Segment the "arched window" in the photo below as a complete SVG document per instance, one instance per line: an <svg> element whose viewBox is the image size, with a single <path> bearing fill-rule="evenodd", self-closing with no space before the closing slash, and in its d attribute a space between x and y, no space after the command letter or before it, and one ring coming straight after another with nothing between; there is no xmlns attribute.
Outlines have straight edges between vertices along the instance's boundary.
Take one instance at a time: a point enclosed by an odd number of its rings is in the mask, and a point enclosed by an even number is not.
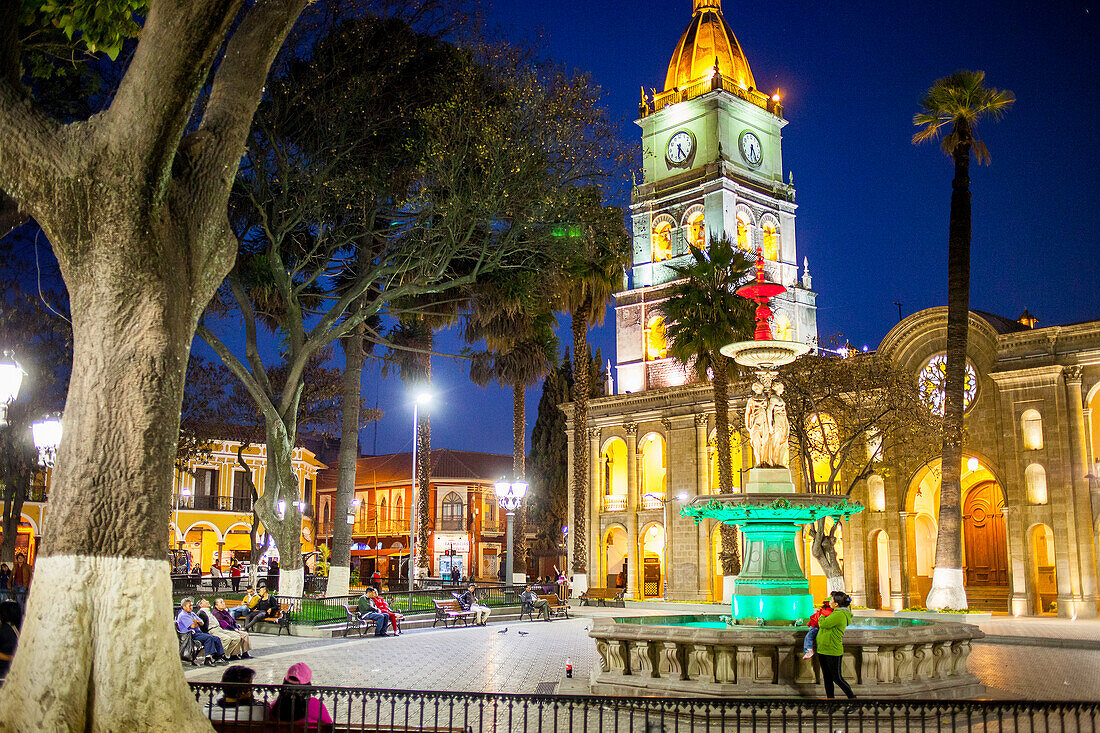
<svg viewBox="0 0 1100 733"><path fill-rule="evenodd" d="M779 251L780 239L777 225L770 221L763 224L763 243L762 247L763 257L767 260L774 261L778 261L779 257Z"/></svg>
<svg viewBox="0 0 1100 733"><path fill-rule="evenodd" d="M654 316L647 322L646 335L646 356L647 360L651 360L662 359L667 357L666 327L662 316Z"/></svg>
<svg viewBox="0 0 1100 733"><path fill-rule="evenodd" d="M441 529L445 530L460 530L464 529L464 522L463 501L458 493L451 491L444 498L442 504Z"/></svg>
<svg viewBox="0 0 1100 733"><path fill-rule="evenodd" d="M885 496L884 481L882 477L876 474L871 476L867 479L868 493L868 503L871 511L885 511Z"/></svg>
<svg viewBox="0 0 1100 733"><path fill-rule="evenodd" d="M650 433L641 441L640 454L641 452L640 471L641 475L642 503L644 509L660 509L663 505L663 501L666 490L666 460L665 441L659 433Z"/></svg>
<svg viewBox="0 0 1100 733"><path fill-rule="evenodd" d="M705 219L702 207L696 206L690 209L685 218L686 223L685 232L689 246L693 247L700 250L705 250L706 246Z"/></svg>
<svg viewBox="0 0 1100 733"><path fill-rule="evenodd" d="M600 480L605 511L622 511L626 509L627 489L627 451L625 442L620 438L613 438L603 449L600 459Z"/></svg>
<svg viewBox="0 0 1100 733"><path fill-rule="evenodd" d="M657 262L669 259L672 255L672 245L671 241L672 227L673 223L671 217L663 216L654 221L652 232L652 261Z"/></svg>
<svg viewBox="0 0 1100 733"><path fill-rule="evenodd" d="M753 251L753 246L751 232L752 223L749 216L743 211L737 212L736 228L737 246L744 251Z"/></svg>
<svg viewBox="0 0 1100 733"><path fill-rule="evenodd" d="M1045 470L1040 464L1030 464L1025 470L1025 483L1027 500L1029 504L1039 505L1043 505L1047 504L1048 498L1046 476Z"/></svg>
<svg viewBox="0 0 1100 733"><path fill-rule="evenodd" d="M394 500L391 512L391 519L396 522L403 522L405 518L403 512L403 496L399 493Z"/></svg>
<svg viewBox="0 0 1100 733"><path fill-rule="evenodd" d="M784 315L776 315L773 319L772 325L773 339L783 341L793 341L793 327L789 319Z"/></svg>
<svg viewBox="0 0 1100 733"><path fill-rule="evenodd" d="M1034 409L1028 409L1023 412L1021 416L1021 426L1024 450L1037 450L1043 448L1043 439L1042 418L1040 412Z"/></svg>

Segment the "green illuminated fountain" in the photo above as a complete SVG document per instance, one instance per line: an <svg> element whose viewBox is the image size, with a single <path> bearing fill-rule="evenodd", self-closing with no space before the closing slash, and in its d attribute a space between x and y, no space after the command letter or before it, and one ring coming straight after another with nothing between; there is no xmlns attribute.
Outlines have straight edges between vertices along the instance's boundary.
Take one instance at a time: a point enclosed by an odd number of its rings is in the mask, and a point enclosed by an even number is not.
<svg viewBox="0 0 1100 733"><path fill-rule="evenodd" d="M745 424L757 463L749 472L743 493L699 496L681 510L681 514L698 522L707 517L740 528L745 537L745 555L741 573L737 576L731 603L733 620L738 623L790 624L813 614L815 603L797 557L795 541L800 528L823 517L846 518L864 508L836 496L796 493L789 469L789 425L782 396L783 386L777 378L777 369L809 351L807 344L772 339L768 322L772 314L767 304L770 298L786 290L782 285L765 281L762 254L757 250L756 281L738 290L738 294L757 302L755 339L726 345L721 352L757 372L745 409Z"/></svg>

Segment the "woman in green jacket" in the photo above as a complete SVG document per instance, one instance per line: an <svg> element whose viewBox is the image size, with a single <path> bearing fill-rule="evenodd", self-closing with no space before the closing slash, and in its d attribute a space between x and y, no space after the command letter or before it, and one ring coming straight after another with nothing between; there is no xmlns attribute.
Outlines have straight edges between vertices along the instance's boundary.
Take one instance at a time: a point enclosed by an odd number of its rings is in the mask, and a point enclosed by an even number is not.
<svg viewBox="0 0 1100 733"><path fill-rule="evenodd" d="M818 656L827 698L834 698L834 682L844 691L849 699L856 697L850 686L842 677L841 664L843 653L842 639L844 631L853 618L849 607L852 599L842 591L833 591L831 595L830 605L834 612L819 619L817 643Z"/></svg>

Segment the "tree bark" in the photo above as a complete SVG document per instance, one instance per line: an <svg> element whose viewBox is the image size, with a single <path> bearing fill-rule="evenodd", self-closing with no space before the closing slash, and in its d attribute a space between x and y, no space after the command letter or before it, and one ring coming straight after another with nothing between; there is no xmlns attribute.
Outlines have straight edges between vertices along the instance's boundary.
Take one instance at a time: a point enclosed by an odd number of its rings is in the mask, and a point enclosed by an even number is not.
<svg viewBox="0 0 1100 733"><path fill-rule="evenodd" d="M513 387L513 472L514 480L527 480L525 476L525 387L517 382ZM515 513L514 521L513 558L513 573L526 573L527 542L526 537L526 519L527 499L525 498ZM506 583L511 583L513 579L506 579Z"/></svg>
<svg viewBox="0 0 1100 733"><path fill-rule="evenodd" d="M264 492L254 506L268 534L272 538L279 553L278 596L299 597L303 596L304 578L301 548L301 528L302 516L296 505L300 500L298 481L293 470L294 426L288 426L281 420L268 420L266 427L266 467ZM286 501L282 520L277 514L278 501Z"/></svg>
<svg viewBox="0 0 1100 733"><path fill-rule="evenodd" d="M342 420L337 483L332 520L332 553L330 557L329 577L326 594L330 596L348 595L350 576L350 556L353 525L346 523L346 516L350 511L354 493L358 452L358 428L360 419L361 385L364 354L362 343L363 326L359 325L351 336L343 339L341 343L345 356L345 366L343 376Z"/></svg>
<svg viewBox="0 0 1100 733"><path fill-rule="evenodd" d="M573 542L572 573L577 574L587 574L587 521L589 458L588 435L589 361L587 341L588 322L587 317L590 307L590 298L572 315L573 366L574 441L573 452L573 492L574 520L570 532Z"/></svg>
<svg viewBox="0 0 1100 733"><path fill-rule="evenodd" d="M827 591L846 591L844 576L836 551L836 530L838 525L835 521L830 532L825 533L825 518L820 518L810 525L811 539L811 554L818 562L826 577Z"/></svg>
<svg viewBox="0 0 1100 733"><path fill-rule="evenodd" d="M10 568L14 563L16 543L23 505L28 493L31 477L24 473L11 480L11 486L4 486L4 497L2 535L0 542L0 562L7 563Z"/></svg>
<svg viewBox="0 0 1100 733"><path fill-rule="evenodd" d="M418 453L417 477L418 493L416 497L417 535L417 573L427 577L430 567L429 560L429 542L431 530L430 507L431 465L431 434L430 417L426 404L422 409L417 427ZM424 377L426 384L431 384L431 358L427 357Z"/></svg>
<svg viewBox="0 0 1100 733"><path fill-rule="evenodd" d="M941 485L935 567L932 586L925 604L928 608L962 610L967 608L963 576L961 520L961 474L965 376L968 336L971 224L971 198L969 188L969 158L971 131L965 119L956 120L954 133L959 139L953 153L955 166L950 209L948 263L948 298L944 426L941 454Z"/></svg>

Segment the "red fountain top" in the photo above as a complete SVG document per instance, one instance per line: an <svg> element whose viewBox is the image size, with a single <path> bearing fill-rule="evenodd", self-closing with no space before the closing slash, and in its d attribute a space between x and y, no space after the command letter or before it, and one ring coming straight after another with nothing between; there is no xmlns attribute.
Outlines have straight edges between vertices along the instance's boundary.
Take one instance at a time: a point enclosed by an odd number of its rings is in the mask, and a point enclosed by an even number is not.
<svg viewBox="0 0 1100 733"><path fill-rule="evenodd" d="M764 273L764 261L761 248L756 248L756 277L755 281L738 289L737 294L757 303L755 314L755 324L754 339L758 341L767 341L773 338L770 330L769 321L772 315L768 302L773 296L786 292L786 288L779 284L766 281Z"/></svg>

